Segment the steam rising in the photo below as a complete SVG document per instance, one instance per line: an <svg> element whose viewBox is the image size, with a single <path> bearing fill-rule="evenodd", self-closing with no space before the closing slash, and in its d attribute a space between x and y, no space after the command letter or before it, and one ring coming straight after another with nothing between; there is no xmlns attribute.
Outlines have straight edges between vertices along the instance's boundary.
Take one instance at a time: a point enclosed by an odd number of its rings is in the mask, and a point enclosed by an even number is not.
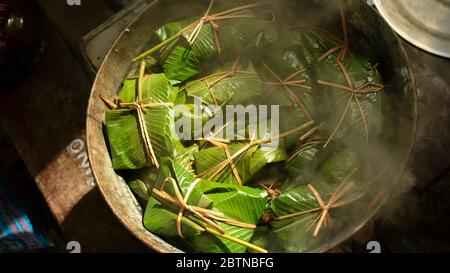
<svg viewBox="0 0 450 273"><path fill-rule="evenodd" d="M397 111L395 104L398 99L398 83L392 82L402 76L394 76L391 72L397 68L390 67L393 63L383 63L385 56L373 56L373 52L366 53L380 62L378 68L384 80L386 97L386 104L382 113L378 113L383 127L380 133L376 138L372 137L368 146L354 141L339 141L339 150L356 150L361 159L358 178L358 191L365 193L364 197L349 205L330 212L333 222L323 230L321 235L309 245L305 245L302 251L319 251L324 250L335 243L341 241L354 232L368 219L391 194L396 189L395 184L402 172L407 154L403 145L407 145L409 139L403 143L399 143L399 138L408 136L400 136L403 124L410 124L411 117L397 114L405 111ZM341 18L339 14L339 8L338 1L332 0L278 0L270 2L276 18L275 29L282 29L288 26L318 26L329 31L338 37L342 37ZM205 8L210 2L206 1L188 1L177 6L177 16L169 15L170 21L192 17L198 17L205 12ZM349 24L350 34L350 52L356 52L364 57L364 48L359 46L366 41L367 37L358 36L358 32L352 29L352 24ZM223 6L229 7L245 5L256 1L228 1L216 1L219 10L223 10ZM301 235L293 233L289 241L304 240L305 235ZM354 8L356 1L347 0L347 7ZM280 119L280 126L282 129L284 120ZM312 92L317 92L318 87L314 86ZM316 177L317 173L313 173L307 176ZM326 123L330 120L320 120L321 123ZM249 104L260 104L249 100ZM335 149L332 147L326 151ZM272 39L276 41L275 35ZM324 132L319 130L319 134Z"/></svg>

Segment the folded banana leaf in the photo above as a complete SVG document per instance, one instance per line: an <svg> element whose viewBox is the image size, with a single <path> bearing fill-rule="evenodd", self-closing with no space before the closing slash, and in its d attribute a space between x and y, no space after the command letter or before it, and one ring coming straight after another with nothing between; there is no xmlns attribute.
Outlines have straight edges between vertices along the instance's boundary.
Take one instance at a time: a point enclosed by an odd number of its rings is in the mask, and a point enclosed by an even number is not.
<svg viewBox="0 0 450 273"><path fill-rule="evenodd" d="M266 27L267 23L257 18L237 18L213 21L218 30L214 30L212 24L207 22L202 25L198 35L190 46L188 41L192 38L193 33L200 19L196 18L183 21L170 23L162 27L156 31L156 35L162 43L176 36L181 32L182 33L160 52L160 62L170 82L174 85L182 83L191 78L208 69L207 65L214 57L229 61L239 55L252 46L256 39L261 36ZM239 15L246 15L251 16L255 14L250 10L239 11Z"/></svg>
<svg viewBox="0 0 450 273"><path fill-rule="evenodd" d="M204 180L198 182L192 173L188 172L174 160L165 158L162 162L161 178L167 174L175 179L182 195L186 195L193 183L197 183L194 187L187 201L189 205L220 212L224 218L256 226L265 209L268 200L265 192L258 189L216 183ZM246 246L223 236L205 231L208 224L186 211L182 219L182 234L197 250L205 252L236 253L241 253L247 250ZM180 237L175 224L180 207L175 206L153 195L146 208L144 219L144 224L149 231L164 237L175 238ZM223 230L225 235L246 243L250 242L255 229L236 226L220 221L215 221L219 227ZM172 188L165 187L168 194L176 196ZM155 187L161 189L161 185Z"/></svg>
<svg viewBox="0 0 450 273"><path fill-rule="evenodd" d="M178 127L175 129L179 130L179 135L183 140L196 139L201 138L203 134L202 128L197 129L195 122L201 120L202 124L206 124L214 115L213 111L210 111L208 107L201 104L200 109L196 109L197 105L190 101L186 101L184 105L183 103L181 108L179 103L178 105L177 111L175 114L175 122ZM202 142L198 144L202 147Z"/></svg>
<svg viewBox="0 0 450 273"><path fill-rule="evenodd" d="M308 30L304 30L301 35L303 59L310 65L311 72L317 85L317 90L314 94L313 103L314 115L325 124L322 129L323 134L335 140L343 140L346 145L366 140L367 143L371 137L376 138L380 133L383 126L382 121L384 98L381 75L378 71L374 62L366 58L352 55L340 60L342 67L338 63L341 48L324 35ZM373 92L364 92L369 90L378 90Z"/></svg>
<svg viewBox="0 0 450 273"><path fill-rule="evenodd" d="M323 163L320 168L319 174L321 179L334 186L342 182L348 175L351 171L356 169L361 170L363 167L361 163L361 159L358 152L353 148L348 148L333 154L328 154L327 159ZM364 180L363 178L358 180Z"/></svg>
<svg viewBox="0 0 450 273"><path fill-rule="evenodd" d="M272 163L281 162L287 159L287 155L285 150L282 145L280 148L253 146L244 153L232 161L240 177L236 177L230 164L229 164L214 177L209 177L214 171L209 172L205 177L207 177L211 180L216 182L228 184L240 184L238 179L240 178L241 182L245 184L251 180L253 176L257 174L261 170L268 164ZM196 174L202 174L209 171L222 162L226 161L228 157L224 148L222 147L215 147L197 151L199 152L194 153ZM230 155L232 156L245 147L249 143L235 143L228 146Z"/></svg>
<svg viewBox="0 0 450 273"><path fill-rule="evenodd" d="M343 86L348 86L345 76L337 63L328 62L324 62L314 65L318 80L327 82L320 85L321 89L316 94L316 105L321 104L320 113L320 117L325 124L322 130L328 137L334 133L334 140L342 140L345 145L349 145L360 142L365 139L367 143L372 139L376 139L382 133L383 125L383 109L385 102L385 96L382 85L381 77L374 64L369 60L365 58L351 56L343 60L342 65L348 73L354 89L359 91L354 92L340 88L330 87L329 83L337 84ZM379 86L377 92L359 93L356 92L370 89L374 90Z"/></svg>
<svg viewBox="0 0 450 273"><path fill-rule="evenodd" d="M287 132L296 128L304 124L308 121L305 116L304 112L296 106L282 106L279 113L280 119L280 132ZM309 128L303 131L300 131L284 139L284 143L286 148L289 153L293 152L298 144L301 143L300 138L311 129Z"/></svg>
<svg viewBox="0 0 450 273"><path fill-rule="evenodd" d="M324 56L324 54L337 47L338 46L329 39L324 35L320 33L307 28L298 28L292 31L296 32L295 39L296 42L301 45L302 58L306 64L310 65L314 65L318 63L319 59ZM322 62L330 63L334 63L340 52L339 50L336 50L323 59Z"/></svg>
<svg viewBox="0 0 450 273"><path fill-rule="evenodd" d="M199 187L213 203L212 209L224 213L225 217L256 226L264 212L268 200L266 192L255 188L246 187L214 183L209 182L199 185ZM246 252L248 248L240 244L234 243L226 239L209 234L204 234L194 238L193 242L200 250L205 252L236 253ZM218 224L227 234L246 242L250 242L254 233L255 228L245 228L223 223Z"/></svg>
<svg viewBox="0 0 450 273"><path fill-rule="evenodd" d="M128 185L133 192L137 196L144 201L148 201L149 197L149 189L153 188L153 185L157 177L157 173L156 169L152 168L145 168L134 171L130 171L132 172L126 178Z"/></svg>
<svg viewBox="0 0 450 273"><path fill-rule="evenodd" d="M271 205L273 220L271 224L271 229L280 241L285 251L298 253L313 249L315 245L327 238L330 232L327 226L331 223L334 229L340 226L339 218L332 218L339 210L344 208L334 208L330 209L325 218L324 222L320 222L322 216L324 211L311 191L306 185L300 185L298 184L282 189L282 194L272 201ZM323 202L327 203L333 193L337 189L337 185L334 188L322 187L323 183L314 183L321 197ZM350 198L346 196L343 198ZM314 233L318 230L317 234Z"/></svg>
<svg viewBox="0 0 450 273"><path fill-rule="evenodd" d="M277 39L261 48L257 52L253 57L258 68L258 72L261 76L269 93L265 98L270 100L272 104L277 104L281 106L296 106L306 115L304 119L298 122L310 120L310 115L305 114L310 112L312 99L311 92L311 80L309 74L302 58L301 32L296 29L287 29L280 32Z"/></svg>
<svg viewBox="0 0 450 273"><path fill-rule="evenodd" d="M281 253L285 251L285 250L282 245L282 243L277 236L269 226L259 226L255 231L254 235L253 235L251 243L269 251L271 253ZM256 252L251 250L248 252L254 253Z"/></svg>
<svg viewBox="0 0 450 273"><path fill-rule="evenodd" d="M114 170L139 169L151 166L145 151L143 136L139 124L138 115L135 109L124 109L106 111L105 125L112 156ZM143 108L145 122L148 133L157 158L168 156L174 157L188 153L192 150L183 146L174 132L174 113L172 107L153 107L151 108ZM177 89L169 85L168 81L164 74L146 75L143 81L142 98L147 103L171 103L175 101L177 97ZM132 103L136 101L137 93L136 89L137 79L130 79L124 82L123 88L119 94L121 102L126 103Z"/></svg>
<svg viewBox="0 0 450 273"><path fill-rule="evenodd" d="M227 64L215 70L208 75L198 80L195 80L187 83L185 88L188 96L200 98L205 105L213 105L224 106L225 104L236 105L243 105L249 98L262 95L262 83L252 64L248 62L247 63L238 60L238 61Z"/></svg>
<svg viewBox="0 0 450 273"><path fill-rule="evenodd" d="M286 164L285 168L289 174L289 177L297 182L306 184L311 182L315 175L318 173L323 162L326 158L327 154L319 144L311 145L305 144L307 145L302 146L296 151L294 153Z"/></svg>
<svg viewBox="0 0 450 273"><path fill-rule="evenodd" d="M313 156L311 161L305 160L300 154L299 163L302 161L308 168L300 170L306 173L297 179L293 179L291 183L286 183L281 189L282 194L278 195L271 203L271 209L274 220L272 223L272 228L274 232L282 242L287 251L301 252L312 247L317 242L326 236L326 225L321 225L317 236L314 236L314 232L318 225L323 212L319 202L308 184L312 185L317 191L324 204L340 204L335 208L331 207L328 215L334 215L344 208L348 211L346 206L359 199L364 188L364 179L358 171L361 167L357 152L353 149L346 149L328 157L324 160L321 154L315 154L317 147L313 147L307 150L305 157ZM342 193L342 196L332 201L331 197L338 192ZM339 221L332 217L334 229L339 225ZM318 167L317 159L321 159L323 163ZM288 171L295 167L288 165ZM310 177L306 181L304 177Z"/></svg>
<svg viewBox="0 0 450 273"><path fill-rule="evenodd" d="M272 215L274 219L271 225L273 231L281 242L281 244L286 251L293 252L303 252L311 246L317 238L313 236L314 229L321 212L319 204L307 186L301 185L296 185L296 186L281 190L284 192L271 202ZM307 212L312 211L298 216L285 219L277 219L281 217L301 212Z"/></svg>

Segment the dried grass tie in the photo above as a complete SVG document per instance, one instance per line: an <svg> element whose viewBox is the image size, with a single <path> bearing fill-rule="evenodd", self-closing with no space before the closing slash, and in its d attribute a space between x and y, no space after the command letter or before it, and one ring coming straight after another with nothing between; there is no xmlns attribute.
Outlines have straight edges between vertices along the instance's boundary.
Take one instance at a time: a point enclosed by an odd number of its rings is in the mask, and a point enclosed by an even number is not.
<svg viewBox="0 0 450 273"><path fill-rule="evenodd" d="M199 139L207 141L213 145L217 147L219 147L223 148L226 155L228 161L232 157L230 152L229 149L229 145L230 141L228 140L220 139L216 138L217 134L227 127L229 123L227 123L218 130L216 132L212 133L207 137L203 139ZM236 180L241 187L243 184L242 180L235 165L233 160L231 160L229 164L233 174Z"/></svg>
<svg viewBox="0 0 450 273"><path fill-rule="evenodd" d="M367 119L365 115L360 101L357 95L364 95L372 93L378 93L384 89L384 85L380 84L367 84L355 89L352 82L349 74L342 62L337 59L336 58L336 62L340 68L345 79L347 83L347 86L342 85L321 80L317 80L317 84L325 86L340 89L346 91L350 94L349 98L343 113L336 127L326 142L324 147L327 147L337 133L343 122L350 108L353 99L356 103L362 119L365 133L366 141L367 145L369 142L369 136Z"/></svg>
<svg viewBox="0 0 450 273"><path fill-rule="evenodd" d="M243 14L240 12L264 5L271 4L271 1L260 2L241 6L234 8L221 12L214 14L210 14L211 11L214 4L214 0L211 0L205 15L195 22L189 25L184 28L179 32L161 43L153 48L134 58L133 61L135 62L140 60L146 57L163 48L167 45L178 39L182 35L192 30L192 31L187 39L187 41L191 47L195 42L203 28L204 25L209 23L212 27L214 38L214 42L220 55L222 49L218 35L219 25L215 22L220 21L229 20L243 18L254 18L255 16L251 14Z"/></svg>
<svg viewBox="0 0 450 273"><path fill-rule="evenodd" d="M344 39L343 41L326 31L316 27L313 29L326 39L335 44L335 47L326 52L322 56L317 59L317 63L321 62L334 53L339 50L341 50L338 55L337 58L338 61L343 61L347 56L349 49L349 37L347 23L347 19L345 11L345 0L339 0L339 8Z"/></svg>
<svg viewBox="0 0 450 273"><path fill-rule="evenodd" d="M117 102L113 102L101 94L100 97L110 108L114 110L119 109L124 109L135 110L137 113L138 121L142 139L144 143L144 147L146 154L148 162L152 165L159 169L160 166L153 148L146 123L144 109L149 108L174 107L174 103L145 103L150 100L151 102L152 98L143 100L143 86L145 70L145 62L142 62L140 68L138 82L138 91L137 100L133 103L121 103L119 98L115 95L114 100ZM151 78L151 75L147 76Z"/></svg>
<svg viewBox="0 0 450 273"><path fill-rule="evenodd" d="M184 239L184 237L181 223L184 216L184 212L188 211L220 233L223 234L226 232L217 224L213 221L219 221L231 225L244 228L252 229L256 229L255 225L242 222L232 219L226 218L224 214L218 211L192 206L188 204L189 199L194 189L202 180L197 178L189 187L184 198L181 192L175 179L169 177L164 180L164 183L161 190L155 189L152 190L153 194L166 201L170 203L179 207L179 209L176 221L177 231L179 236ZM171 195L164 191L165 183L170 183L175 193L175 197L171 196Z"/></svg>
<svg viewBox="0 0 450 273"><path fill-rule="evenodd" d="M232 77L238 73L245 74L251 74L252 76L244 77L232 78L238 80L256 80L260 78L254 76L252 72L244 71L240 71L240 57L238 57L234 63L229 71L222 72L209 75L200 79L187 84L182 88L178 91L181 92L186 90L190 87L201 82L203 82L207 88L209 94L214 104L219 106L220 104L216 96L213 88L227 78ZM189 94L191 95L195 95L195 91ZM209 81L214 78L217 78L211 81Z"/></svg>
<svg viewBox="0 0 450 273"><path fill-rule="evenodd" d="M209 169L197 175L199 178L209 177L209 179L218 175L228 165L234 160L244 154L253 147L269 143L277 139L283 139L288 137L296 133L306 129L314 125L314 121L310 121L298 127L286 132L274 137L265 139L255 140L253 136L250 142L230 157L227 159L221 162Z"/></svg>
<svg viewBox="0 0 450 273"><path fill-rule="evenodd" d="M313 233L313 237L317 237L322 227L326 226L326 222L329 217L329 210L337 208L347 205L356 201L361 198L365 194L361 194L349 199L345 200L341 200L349 191L353 186L354 188L354 183L350 181L351 177L357 172L357 169L353 169L347 177L344 178L341 184L331 196L326 204L325 203L316 188L312 185L308 183L308 188L314 196L319 206L320 207L309 210L302 211L295 213L274 218L277 220L284 220L289 219L307 214L321 211L317 218L313 222L310 228L317 223Z"/></svg>
<svg viewBox="0 0 450 273"><path fill-rule="evenodd" d="M264 61L263 64L264 68L273 76L273 78L277 81L273 82L267 82L264 84L275 86L271 92L278 86L282 86L286 91L293 104L297 107L299 107L307 118L312 121L314 120L312 116L307 108L305 104L295 93L290 87L300 87L311 91L311 87L306 85L306 80L291 80L300 74L307 70L300 70L295 72L284 80L279 77Z"/></svg>

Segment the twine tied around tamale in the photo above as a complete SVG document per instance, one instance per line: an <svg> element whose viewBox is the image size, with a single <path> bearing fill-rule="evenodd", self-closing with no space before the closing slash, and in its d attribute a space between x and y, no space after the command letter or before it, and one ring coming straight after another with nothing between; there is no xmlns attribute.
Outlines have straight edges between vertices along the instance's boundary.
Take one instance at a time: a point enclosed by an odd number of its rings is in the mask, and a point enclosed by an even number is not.
<svg viewBox="0 0 450 273"><path fill-rule="evenodd" d="M308 188L314 196L319 206L320 207L287 215L276 217L275 220L284 220L289 219L307 214L321 211L320 212L317 218L313 222L310 228L317 223L313 233L313 237L317 237L322 227L326 226L327 219L331 218L330 217L330 210L332 209L339 208L354 202L361 198L365 194L360 194L352 198L345 200L341 200L349 191L353 186L354 188L354 183L350 180L353 175L357 172L357 169L353 169L347 177L344 178L340 186L334 192L326 203L323 200L320 194L314 186L308 183Z"/></svg>
<svg viewBox="0 0 450 273"><path fill-rule="evenodd" d="M217 147L220 147L224 149L225 154L227 158L227 160L231 158L231 154L229 150L229 145L230 141L229 140L217 138L217 134L224 130L228 125L230 123L227 123L216 131L214 133L212 132L206 137L199 140L204 140L208 142ZM236 180L241 187L243 184L242 180L236 167L233 160L229 161L229 165Z"/></svg>
<svg viewBox="0 0 450 273"><path fill-rule="evenodd" d="M294 78L302 73L306 72L306 70L302 69L295 72L284 80L279 77L264 61L263 63L264 68L273 76L273 78L277 81L273 82L265 82L266 86L267 85L273 86L273 89L269 91L272 92L278 87L281 86L287 91L289 97L295 106L300 108L304 114L312 122L313 118L305 103L299 98L291 88L292 87L300 87L308 90L312 90L310 86L306 85L307 81L305 80L293 80Z"/></svg>
<svg viewBox="0 0 450 273"><path fill-rule="evenodd" d="M314 147L322 143L323 143L323 141L321 137L317 136L312 138L307 142L299 146L289 157L286 161L286 165L290 163L293 160L299 155L305 151ZM314 128L304 135L306 135L310 134L310 132L314 130L316 128ZM300 141L303 141L304 137L300 137Z"/></svg>
<svg viewBox="0 0 450 273"><path fill-rule="evenodd" d="M263 139L256 140L254 136L251 137L250 142L243 147L230 157L207 170L197 175L197 177L202 178L212 179L225 169L231 162L243 155L249 150L253 147L258 146L265 144L271 143L273 140L286 138L296 133L306 129L314 125L314 121L310 121L298 127L293 129L274 137Z"/></svg>
<svg viewBox="0 0 450 273"><path fill-rule="evenodd" d="M256 17L252 14L239 14L239 12L246 10L263 5L267 4L269 2L264 2L245 5L222 12L210 15L215 0L211 0L208 8L204 16L200 18L197 22L188 26L180 32L183 33L192 29L193 25L195 26L187 41L191 47L198 37L203 28L204 25L208 23L211 25L214 37L214 42L216 46L219 55L221 55L222 48L221 45L218 32L219 32L219 25L215 22L218 21L243 18L252 18ZM275 15L273 14L272 23L275 19Z"/></svg>
<svg viewBox="0 0 450 273"><path fill-rule="evenodd" d="M310 26L310 28L319 33L323 37L334 44L335 46L326 52L316 60L318 64L323 61L328 57L340 49L340 53L336 56L335 60L343 74L346 81L347 85L344 85L318 79L317 84L343 90L349 92L349 99L342 115L337 125L325 143L323 148L326 148L333 139L344 121L346 115L349 110L353 99L356 103L360 113L364 128L366 141L367 145L369 141L368 123L360 101L357 95L362 95L381 92L384 88L384 85L375 83L375 84L368 83L358 88L354 88L351 78L343 63L344 60L348 54L349 48L349 36L347 24L347 20L345 10L345 0L339 0L339 7L344 39L343 41L326 31L318 27Z"/></svg>
<svg viewBox="0 0 450 273"><path fill-rule="evenodd" d="M186 32L192 31L187 39L190 46L194 44L203 28L205 24L210 24L212 28L214 37L214 42L216 46L218 54L220 55L222 50L219 37L219 25L215 22L220 21L244 18L255 18L255 15L251 14L243 14L242 11L249 10L256 7L272 3L268 1L244 5L221 12L213 14L210 14L215 0L211 0L211 1L205 14L198 20L190 24L173 36L162 42L158 45L138 56L133 59L133 61L137 61L146 57L163 48L167 45L176 40L182 35L188 33ZM273 22L275 19L275 15L272 11L273 19L268 22Z"/></svg>
<svg viewBox="0 0 450 273"><path fill-rule="evenodd" d="M147 103L153 99L150 99L143 100L142 96L143 90L143 83L145 71L145 62L142 62L139 73L138 84L138 91L137 100L132 103L121 103L119 98L116 95L114 98L114 103L101 94L100 97L111 109L123 109L136 110L142 140L144 143L144 147L146 154L148 162L153 165L159 170L159 163L158 161L152 145L145 119L144 109L149 108L174 107L174 103Z"/></svg>
<svg viewBox="0 0 450 273"><path fill-rule="evenodd" d="M259 186L264 189L267 193L269 197L272 201L275 200L278 195L282 194L281 190L274 188L275 182L275 181L266 186L267 181L266 183L264 182L259 183Z"/></svg>
<svg viewBox="0 0 450 273"><path fill-rule="evenodd" d="M154 188L152 191L156 196L180 208L179 210L176 221L177 232L180 237L184 239L185 237L182 230L182 220L184 216L184 212L187 211L191 213L196 217L204 222L223 235L225 231L214 221L216 221L239 227L251 229L256 229L255 225L227 218L221 212L203 208L194 206L188 204L189 199L194 189L202 181L201 179L197 179L190 185L184 197L182 194L175 179L169 177L164 180L163 185L160 190ZM167 193L164 189L166 183L170 183L172 186L175 193L175 197Z"/></svg>
<svg viewBox="0 0 450 273"><path fill-rule="evenodd" d="M331 41L337 45L325 53L325 54L318 58L317 62L319 63L338 50L342 49L336 57L335 61L341 70L347 85L338 84L318 79L317 84L343 90L349 92L349 99L342 115L337 125L323 147L327 147L337 133L343 122L353 100L356 102L363 123L366 141L367 145L369 141L368 123L360 101L357 95L362 95L381 92L384 88L384 85L375 83L368 83L358 88L354 88L353 83L349 74L343 63L344 60L348 54L349 48L349 37L347 24L347 20L345 12L345 0L339 0L339 6L344 40L343 42L334 37L330 37L331 34L327 33L323 34Z"/></svg>
<svg viewBox="0 0 450 273"><path fill-rule="evenodd" d="M355 101L361 116L365 132L366 141L367 145L369 142L369 138L368 125L367 120L358 95L365 95L373 93L378 93L384 89L384 85L376 83L369 83L365 84L358 88L354 88L353 83L349 74L347 70L341 61L337 57L336 61L346 81L347 86L343 85L322 80L318 80L317 83L324 86L340 89L345 91L349 93L349 99L347 103L343 113L336 127L326 142L324 147L327 147L337 133L343 122L350 108L351 104L353 100Z"/></svg>
<svg viewBox="0 0 450 273"><path fill-rule="evenodd" d="M258 79L253 72L245 71L240 70L240 57L238 57L233 63L230 70L209 75L202 78L194 81L185 85L185 86L178 91L181 92L186 90L190 87L200 82L204 83L208 91L208 93L215 105L220 105L214 90L213 88L227 78L232 77L238 73L243 74L249 74L249 77L244 77L234 78L237 80L256 80ZM188 95L195 95L196 92L193 92ZM215 79L211 81L211 79ZM197 91L198 92L201 90Z"/></svg>
<svg viewBox="0 0 450 273"><path fill-rule="evenodd" d="M318 64L334 53L339 50L340 50L339 54L337 55L336 60L343 61L346 57L348 53L349 49L349 37L347 23L347 17L345 11L345 0L339 0L339 8L344 39L343 41L331 34L327 31L317 27L313 27L312 29L319 33L323 37L335 45L335 46L326 52L316 60Z"/></svg>

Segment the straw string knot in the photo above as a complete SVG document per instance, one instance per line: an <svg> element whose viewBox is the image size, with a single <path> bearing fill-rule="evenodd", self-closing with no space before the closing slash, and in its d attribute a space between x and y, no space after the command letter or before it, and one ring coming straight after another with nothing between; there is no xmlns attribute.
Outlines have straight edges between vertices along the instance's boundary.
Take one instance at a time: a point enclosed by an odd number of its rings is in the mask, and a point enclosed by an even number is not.
<svg viewBox="0 0 450 273"><path fill-rule="evenodd" d="M312 193L318 204L318 207L310 210L302 211L295 213L287 215L276 217L275 220L284 220L289 219L303 215L311 213L315 213L320 212L309 228L310 229L316 224L313 234L314 237L317 237L321 229L327 225L327 220L331 219L329 212L332 209L338 208L347 205L356 201L361 198L364 194L360 194L352 198L347 198L346 200L342 200L345 195L354 187L354 183L350 181L351 177L357 172L357 169L353 169L347 177L344 178L340 186L334 192L326 203L323 200L319 192L313 185L309 184L307 186L311 193Z"/></svg>
<svg viewBox="0 0 450 273"><path fill-rule="evenodd" d="M163 187L159 190L154 188L152 191L156 196L180 208L179 209L176 221L177 233L181 238L185 238L182 229L182 220L184 216L184 212L188 211L203 222L222 234L226 233L215 221L223 222L227 224L250 229L256 229L255 225L239 221L232 219L226 218L224 214L220 212L191 205L188 204L189 199L194 189L202 180L197 178L189 187L184 196L183 196L179 187L175 179L169 177L164 180ZM175 196L170 196L164 189L166 183L170 183L175 193Z"/></svg>

